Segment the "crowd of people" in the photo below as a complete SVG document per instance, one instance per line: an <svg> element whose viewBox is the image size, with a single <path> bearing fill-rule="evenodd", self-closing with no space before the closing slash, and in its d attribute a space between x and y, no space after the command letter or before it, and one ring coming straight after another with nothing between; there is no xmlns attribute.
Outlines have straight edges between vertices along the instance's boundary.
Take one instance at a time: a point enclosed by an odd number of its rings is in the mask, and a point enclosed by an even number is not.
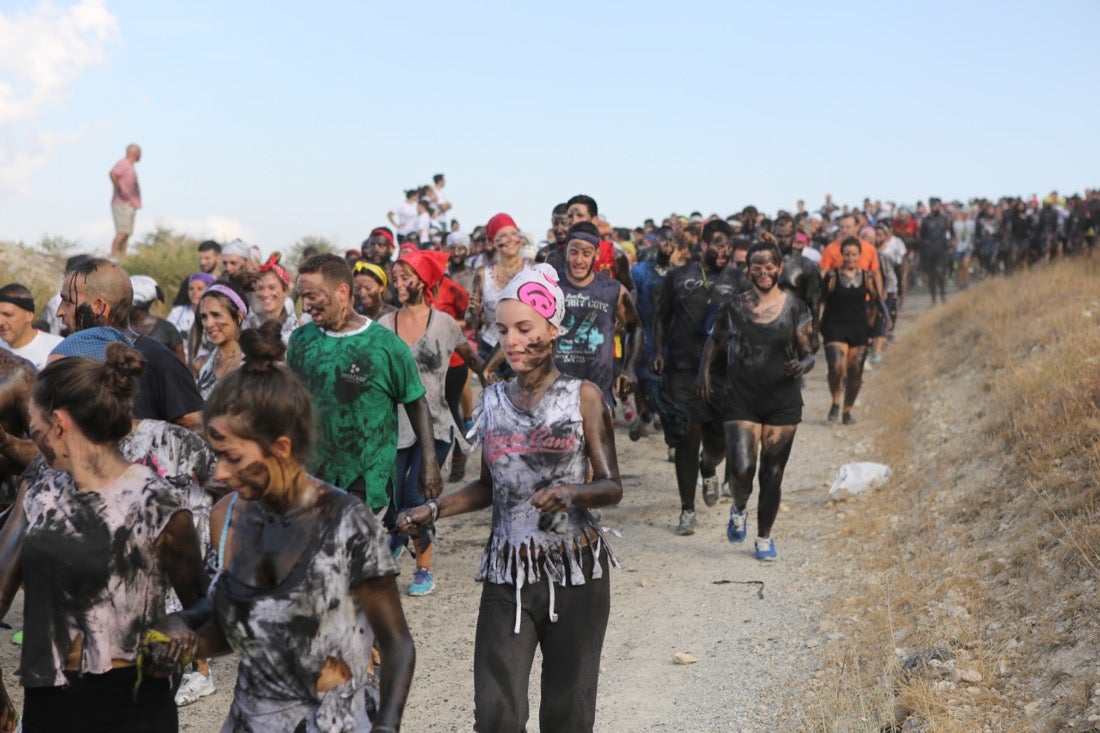
<svg viewBox="0 0 1100 733"><path fill-rule="evenodd" d="M934 302L982 277L1005 275L1055 258L1090 255L1100 228L1100 195L943 203L935 198L911 208L877 202L808 211L802 202L769 218L750 205L733 216L674 215L632 228L612 227L591 196L580 194L552 207L545 242L531 242L506 212L467 233L459 231L438 174L432 186L415 188L357 248L341 254L308 251L294 269L239 240L199 244L195 269L170 303L160 283L103 258L71 257L56 297L40 311L26 286L9 282L0 292L0 465L12 507L0 534L0 619L23 588L22 731L175 731L178 707L214 691L209 659L233 651L241 659L223 731L397 731L415 670L415 648L396 579L402 553L415 558L407 595L432 594L435 526L441 519L491 506L491 526L477 576L483 583L473 654L476 730L523 731L527 722L529 673L537 648L543 655L541 730L592 731L614 556L593 510L619 503L623 491L615 445L616 422L633 441L655 431L664 436L680 501L675 534L694 534L697 490L708 507L730 498L726 540L743 544L750 535L748 503L757 486L753 556L764 563L780 557L773 534L781 500L783 476L803 414L802 385L823 350L832 404L824 420L852 426L864 368L883 358L899 310L913 287L928 287ZM477 446L482 459L468 482L466 461ZM11 730L18 717L6 703L0 730Z"/></svg>

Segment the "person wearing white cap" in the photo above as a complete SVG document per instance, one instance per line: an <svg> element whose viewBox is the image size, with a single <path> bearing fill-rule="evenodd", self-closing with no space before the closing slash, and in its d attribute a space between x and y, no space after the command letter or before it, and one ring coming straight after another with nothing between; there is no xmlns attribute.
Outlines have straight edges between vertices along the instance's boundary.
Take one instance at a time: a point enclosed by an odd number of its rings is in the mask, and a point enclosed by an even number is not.
<svg viewBox="0 0 1100 733"><path fill-rule="evenodd" d="M246 243L239 239L234 239L226 244L222 249L221 258L224 274L230 275L243 269L249 269L252 258L252 252L250 247Z"/></svg>
<svg viewBox="0 0 1100 733"><path fill-rule="evenodd" d="M618 565L590 508L616 505L623 496L610 415L599 388L590 382L560 373L553 360L553 346L565 315L564 296L553 268L543 263L519 273L502 289L494 317L499 343L517 377L512 382L498 382L487 388L475 416L474 436L483 447L480 477L456 491L399 514L396 527L411 535L434 520L493 506L492 528L477 578L483 582L474 653L475 728L486 731L524 731L528 716L528 688L531 665L537 648L543 655L540 729L546 731L589 731L593 730L601 651L610 610L609 565Z"/></svg>
<svg viewBox="0 0 1100 733"><path fill-rule="evenodd" d="M148 275L134 275L130 277L133 290L133 299L130 314L130 327L134 332L148 337L163 344L177 354L182 361L186 362L183 338L178 329L165 319L151 313L150 308L155 301L164 301L164 293L155 280Z"/></svg>

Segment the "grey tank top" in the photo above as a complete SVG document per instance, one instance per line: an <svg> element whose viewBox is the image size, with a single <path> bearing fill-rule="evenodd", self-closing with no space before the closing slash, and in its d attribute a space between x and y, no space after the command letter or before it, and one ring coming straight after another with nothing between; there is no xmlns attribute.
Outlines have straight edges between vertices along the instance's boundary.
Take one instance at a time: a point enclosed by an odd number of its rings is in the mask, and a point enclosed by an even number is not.
<svg viewBox="0 0 1100 733"><path fill-rule="evenodd" d="M541 580L543 572L557 585L583 585L582 552L593 552L592 579L603 577L598 558L606 550L613 565L619 564L607 546L601 528L587 509L574 506L549 529L539 529L540 511L529 502L535 492L558 484L587 482L589 469L580 408L581 380L563 374L552 384L532 411L519 410L505 394L506 383L496 383L486 390L474 417L474 438L480 442L493 479L493 510L492 533L484 551L477 579L495 583L522 585ZM597 541L583 547L586 528L596 531ZM522 547L527 558L543 557L543 562L527 562L520 554Z"/></svg>
<svg viewBox="0 0 1100 733"><path fill-rule="evenodd" d="M565 315L555 347L555 362L563 373L591 381L599 387L608 406L613 408L615 403L613 392L615 344L615 314L621 287L619 281L597 272L592 282L583 287L574 286L566 276L559 283L565 296Z"/></svg>

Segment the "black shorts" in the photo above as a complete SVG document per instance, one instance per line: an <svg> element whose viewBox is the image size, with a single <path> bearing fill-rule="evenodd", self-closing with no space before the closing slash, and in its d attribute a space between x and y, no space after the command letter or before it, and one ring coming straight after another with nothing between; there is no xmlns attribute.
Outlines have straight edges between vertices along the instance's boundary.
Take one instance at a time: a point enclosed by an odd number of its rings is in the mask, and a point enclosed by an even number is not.
<svg viewBox="0 0 1100 733"><path fill-rule="evenodd" d="M690 422L700 424L721 422L721 415L717 408L700 397L696 383L697 373L692 370L671 370L667 376L667 386L671 399L688 413Z"/></svg>
<svg viewBox="0 0 1100 733"><path fill-rule="evenodd" d="M722 411L723 422L744 421L771 426L778 426L797 425L802 421L802 405L771 408L763 408L759 406L735 405L724 405Z"/></svg>
<svg viewBox="0 0 1100 733"><path fill-rule="evenodd" d="M867 346L870 338L870 326L864 322L858 323L830 323L822 324L822 340L824 344L839 342L855 347Z"/></svg>

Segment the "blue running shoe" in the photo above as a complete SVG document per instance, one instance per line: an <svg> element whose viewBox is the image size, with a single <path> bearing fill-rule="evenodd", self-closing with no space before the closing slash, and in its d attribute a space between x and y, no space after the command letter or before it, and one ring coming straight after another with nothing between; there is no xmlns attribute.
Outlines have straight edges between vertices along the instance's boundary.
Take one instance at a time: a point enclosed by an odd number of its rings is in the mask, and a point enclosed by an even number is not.
<svg viewBox="0 0 1100 733"><path fill-rule="evenodd" d="M408 589L409 596L422 596L430 594L434 589L434 580L432 572L423 568L417 568L414 574L414 578Z"/></svg>
<svg viewBox="0 0 1100 733"><path fill-rule="evenodd" d="M730 543L743 543L746 537L747 515L745 511L740 511L735 506L731 508L729 522L727 528L727 537Z"/></svg>
<svg viewBox="0 0 1100 733"><path fill-rule="evenodd" d="M777 554L774 545L774 541L770 538L761 538L757 537L755 541L755 556L757 560L764 561L773 561L777 559Z"/></svg>

